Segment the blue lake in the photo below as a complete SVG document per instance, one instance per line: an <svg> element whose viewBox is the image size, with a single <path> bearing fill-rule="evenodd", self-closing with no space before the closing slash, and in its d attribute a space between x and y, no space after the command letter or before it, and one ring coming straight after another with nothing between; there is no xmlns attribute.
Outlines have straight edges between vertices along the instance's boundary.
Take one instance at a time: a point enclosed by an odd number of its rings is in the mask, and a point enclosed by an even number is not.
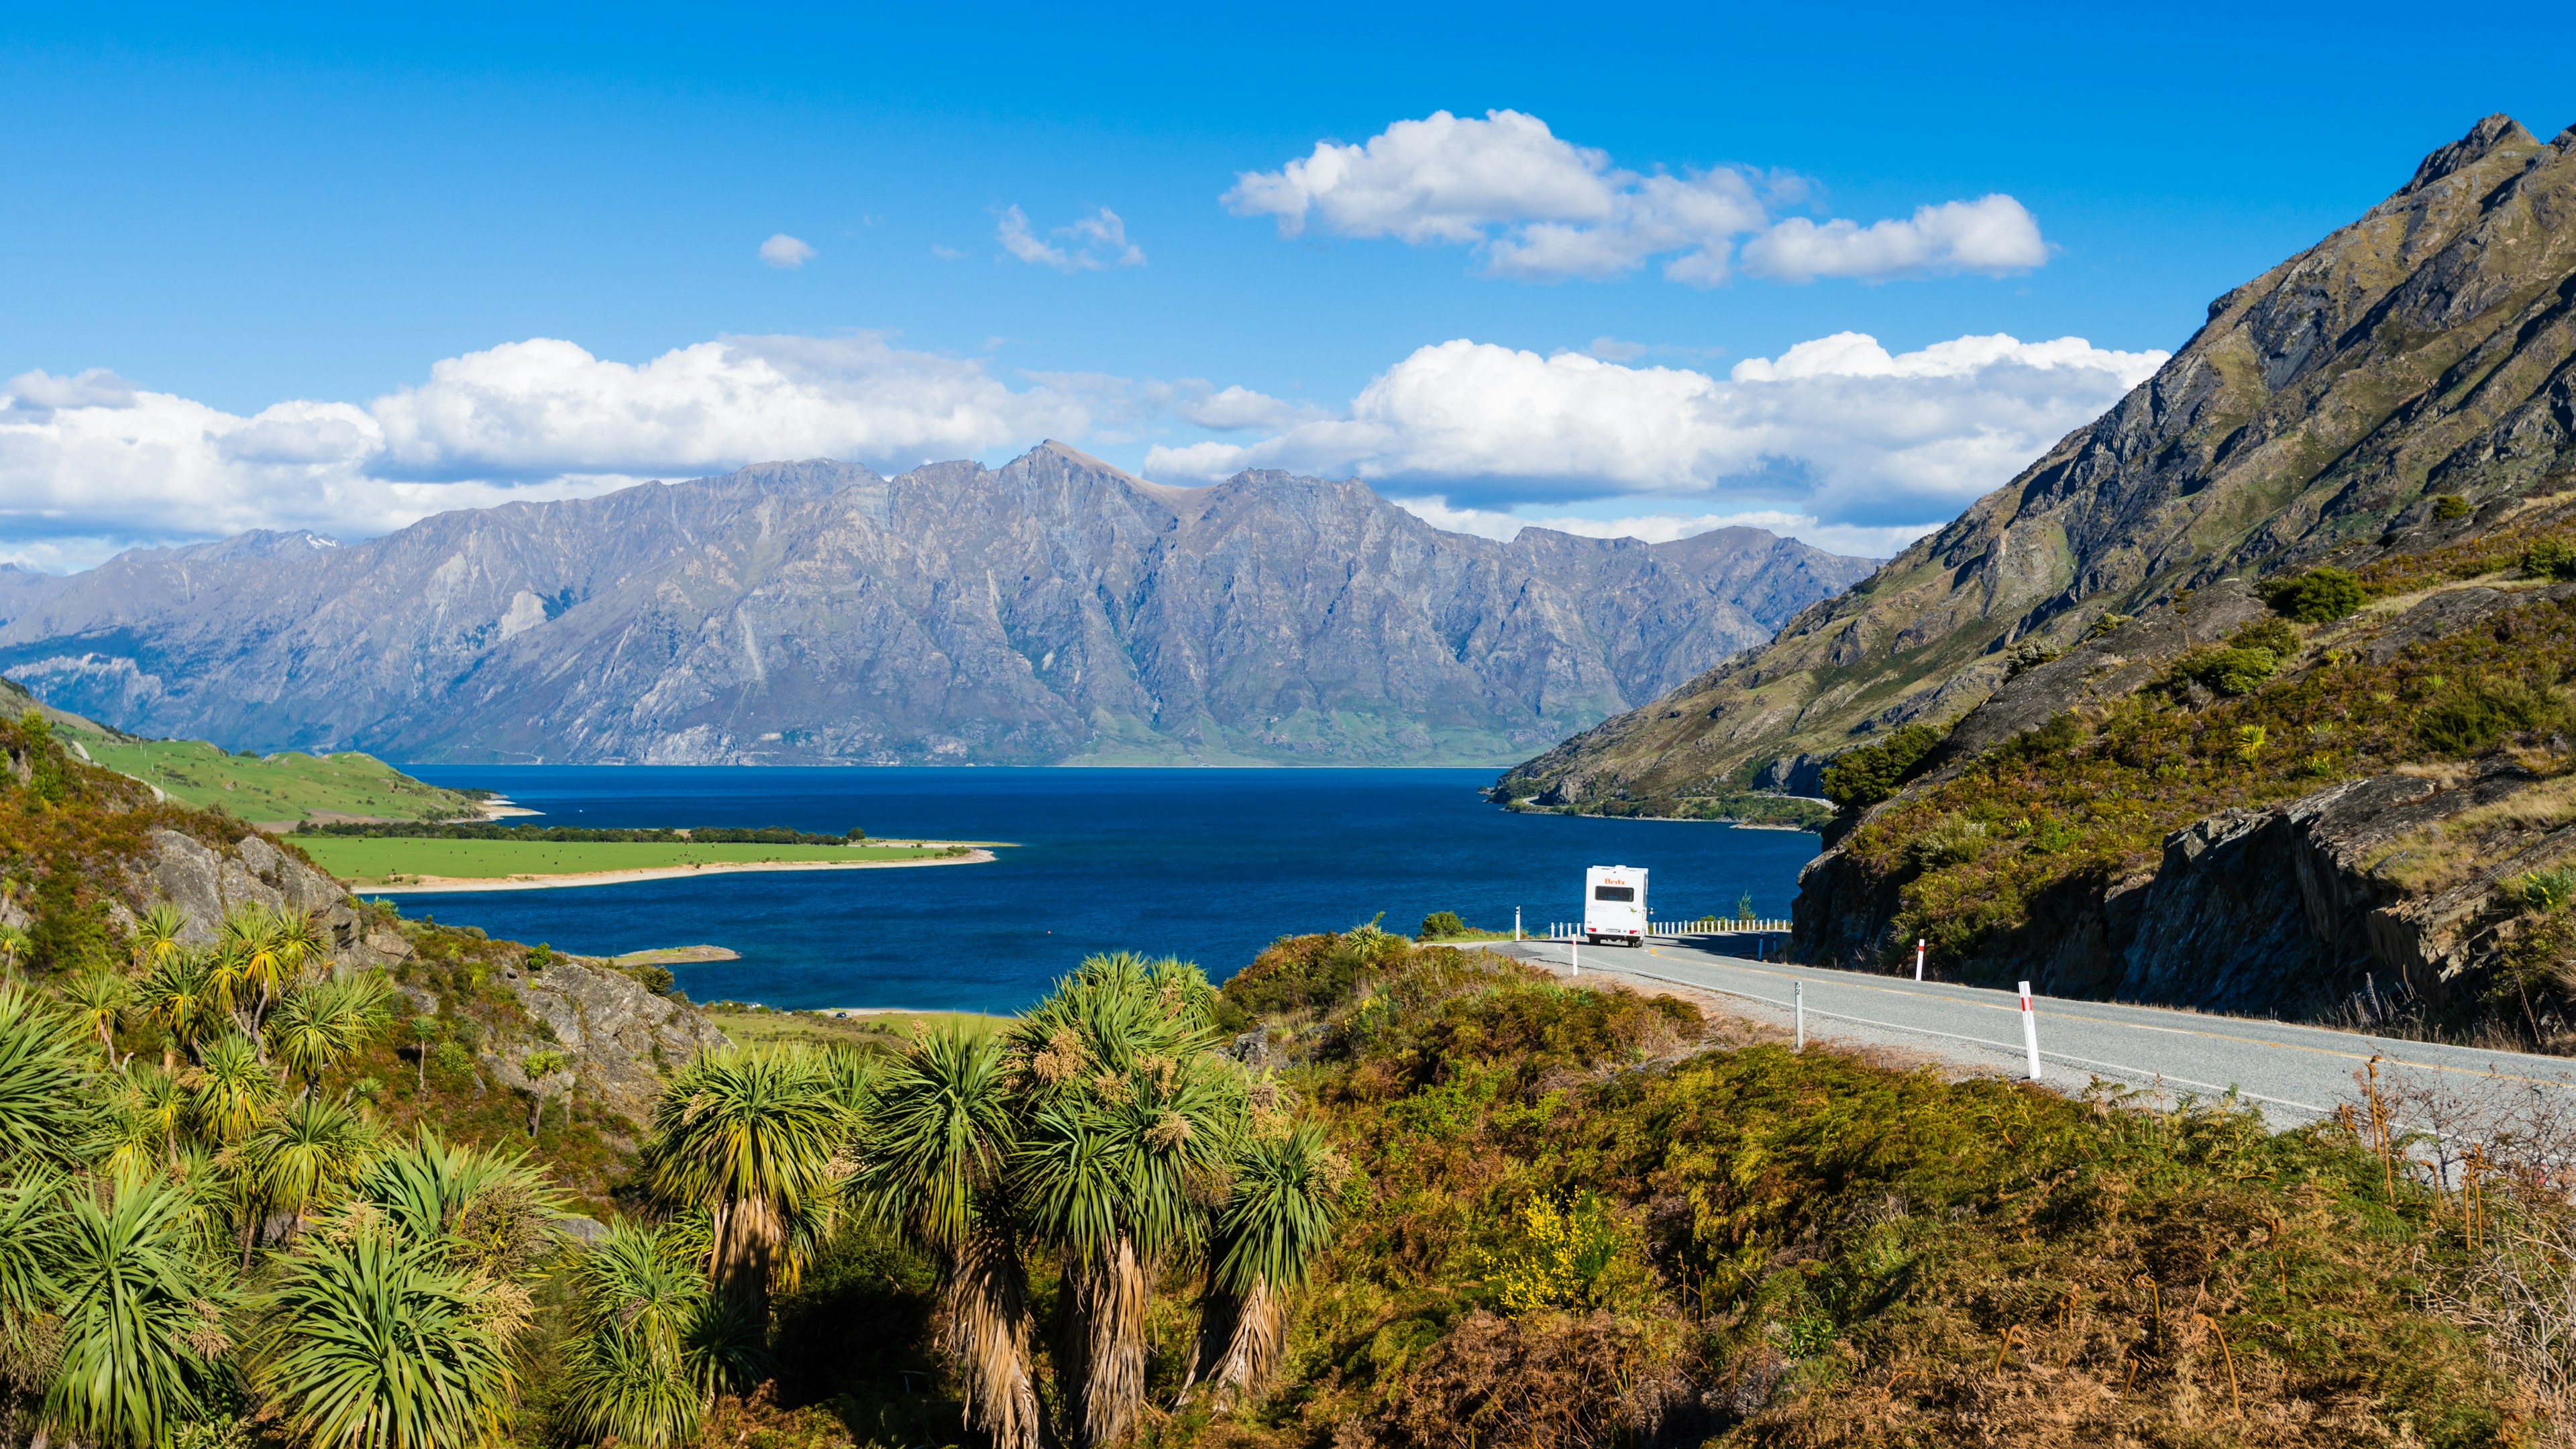
<svg viewBox="0 0 2576 1449"><path fill-rule="evenodd" d="M588 954L705 942L738 950L741 960L677 968L681 986L696 1000L756 1000L780 1007L865 1006L1017 1011L1087 953L1122 948L1194 959L1220 981L1280 934L1341 929L1384 912L1386 927L1410 934L1429 911L1453 909L1474 925L1508 930L1517 905L1534 928L1575 914L1586 864L1646 866L1656 918L1732 912L1747 892L1762 916L1785 916L1814 835L1707 824L1508 814L1478 796L1493 769L1257 769L747 768L402 766L439 785L492 787L544 815L529 823L610 826L762 826L1020 842L995 863L919 869L734 874L585 888L401 897L405 912Z"/></svg>

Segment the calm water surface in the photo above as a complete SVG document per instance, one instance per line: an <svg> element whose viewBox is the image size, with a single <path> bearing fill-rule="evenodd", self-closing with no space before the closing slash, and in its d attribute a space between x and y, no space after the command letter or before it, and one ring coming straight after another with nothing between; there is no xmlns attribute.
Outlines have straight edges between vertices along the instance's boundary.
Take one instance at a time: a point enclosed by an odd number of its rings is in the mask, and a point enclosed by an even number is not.
<svg viewBox="0 0 2576 1449"><path fill-rule="evenodd" d="M1657 918L1732 910L1747 891L1762 916L1786 916L1799 869L1817 850L1814 835L1703 824L1510 815L1478 797L1492 769L1341 770L404 766L435 784L493 787L544 815L530 823L611 826L763 826L1021 842L992 864L897 870L737 874L588 888L400 897L405 912L590 954L705 942L740 951L742 960L677 968L681 985L695 1000L750 999L786 1008L855 1005L1010 1011L1026 1006L1086 953L1121 948L1193 958L1221 981L1280 934L1345 928L1383 912L1387 928L1411 933L1425 913L1450 908L1473 924L1507 930L1516 905L1534 927L1574 915L1586 864L1646 866Z"/></svg>

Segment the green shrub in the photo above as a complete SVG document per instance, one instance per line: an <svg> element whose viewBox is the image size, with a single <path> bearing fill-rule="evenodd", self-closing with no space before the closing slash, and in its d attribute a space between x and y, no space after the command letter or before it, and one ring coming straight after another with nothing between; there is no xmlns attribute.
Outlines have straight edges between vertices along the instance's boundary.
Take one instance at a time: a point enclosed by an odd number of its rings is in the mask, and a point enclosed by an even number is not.
<svg viewBox="0 0 2576 1449"><path fill-rule="evenodd" d="M2518 680L2496 683L2474 682L2434 702L2419 714L2414 731L2419 742L2432 753L2458 758L2478 754L2509 734L2553 724L2561 709L2552 697Z"/></svg>
<svg viewBox="0 0 2576 1449"><path fill-rule="evenodd" d="M2088 641L2108 634L2135 621L2135 616L2116 612L2106 612L2096 618L2083 637Z"/></svg>
<svg viewBox="0 0 2576 1449"><path fill-rule="evenodd" d="M2320 567L2300 574L2266 581L2259 589L2261 597L2277 613L2300 623L2329 623L2346 617L2358 610L2367 597L2357 574L2334 567Z"/></svg>
<svg viewBox="0 0 2576 1449"><path fill-rule="evenodd" d="M2242 627L2229 637L2228 644L2235 648L2267 650L2283 660L2297 653L2301 638L2288 622L2275 618L2262 620Z"/></svg>
<svg viewBox="0 0 2576 1449"><path fill-rule="evenodd" d="M1972 862L1984 854L1990 843L1989 827L1984 823L1952 815L1936 820L1930 828L1907 843L1907 855L1917 869L1927 871Z"/></svg>
<svg viewBox="0 0 2576 1449"><path fill-rule="evenodd" d="M1427 940L1465 935L1468 929L1462 918L1453 911L1442 910L1431 913L1422 920L1418 934L1420 938Z"/></svg>
<svg viewBox="0 0 2576 1449"><path fill-rule="evenodd" d="M2445 494L2435 496L2433 516L2436 521L2452 521L2469 515L2474 510L2467 500L2459 495Z"/></svg>
<svg viewBox="0 0 2576 1449"><path fill-rule="evenodd" d="M2016 645L2007 655L2007 679L2017 677L2021 674L2062 657L2064 650L2036 640L2029 640Z"/></svg>
<svg viewBox="0 0 2576 1449"><path fill-rule="evenodd" d="M2561 581L2576 579L2576 547L2558 538L2544 538L2533 543L2523 551L2520 561L2521 570L2527 575Z"/></svg>
<svg viewBox="0 0 2576 1449"><path fill-rule="evenodd" d="M2168 684L2198 684L2223 696L2246 695L2278 671L2278 656L2270 649L2225 647L2193 649L2177 659L2166 675Z"/></svg>
<svg viewBox="0 0 2576 1449"><path fill-rule="evenodd" d="M2529 910L2545 913L2562 909L2576 893L2576 868L2561 866L2532 872L2524 877L2518 895Z"/></svg>
<svg viewBox="0 0 2576 1449"><path fill-rule="evenodd" d="M2017 733L1995 747L1991 754L2001 759L2030 761L2072 749L2083 737L2082 726L2072 712L2061 712L2037 728Z"/></svg>
<svg viewBox="0 0 2576 1449"><path fill-rule="evenodd" d="M1860 809L1887 799L1922 770L1926 759L1945 737L1944 732L1920 724L1903 726L1881 743L1845 751L1825 767L1822 777L1824 795L1845 809Z"/></svg>

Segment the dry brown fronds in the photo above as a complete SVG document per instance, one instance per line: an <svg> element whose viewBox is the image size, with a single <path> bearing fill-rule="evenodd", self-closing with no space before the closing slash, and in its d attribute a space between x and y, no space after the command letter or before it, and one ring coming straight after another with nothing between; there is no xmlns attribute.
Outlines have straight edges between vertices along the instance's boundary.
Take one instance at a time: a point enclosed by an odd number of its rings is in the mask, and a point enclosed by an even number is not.
<svg viewBox="0 0 2576 1449"><path fill-rule="evenodd" d="M1041 1416L1031 1365L1030 1314L1024 1271L1011 1243L986 1228L969 1235L947 1284L942 1314L942 1345L966 1385L964 1426L989 1435L994 1449L1039 1449Z"/></svg>

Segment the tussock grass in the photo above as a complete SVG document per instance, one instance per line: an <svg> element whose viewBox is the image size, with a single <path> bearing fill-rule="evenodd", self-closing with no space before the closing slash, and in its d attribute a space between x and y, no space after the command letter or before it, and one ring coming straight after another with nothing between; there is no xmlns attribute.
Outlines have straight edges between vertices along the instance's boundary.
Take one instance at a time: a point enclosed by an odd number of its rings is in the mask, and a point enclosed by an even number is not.
<svg viewBox="0 0 2576 1449"><path fill-rule="evenodd" d="M1764 1044L1703 1049L1712 1028L1685 1004L1552 980L1492 956L1417 952L1306 1013L1314 1060L1288 1072L1354 1168L1342 1237L1293 1311L1286 1385L1234 1420L1181 1414L1156 1429L1175 1444L1462 1446L2042 1444L2480 1445L2529 1441L2533 1399L2464 1314L2427 1306L2470 1288L2484 1261L2430 1182L2392 1170L2361 1134L2332 1125L2276 1136L2227 1102L2139 1111L2110 1091L2076 1101L2021 1084L1891 1069L1858 1056Z"/></svg>

